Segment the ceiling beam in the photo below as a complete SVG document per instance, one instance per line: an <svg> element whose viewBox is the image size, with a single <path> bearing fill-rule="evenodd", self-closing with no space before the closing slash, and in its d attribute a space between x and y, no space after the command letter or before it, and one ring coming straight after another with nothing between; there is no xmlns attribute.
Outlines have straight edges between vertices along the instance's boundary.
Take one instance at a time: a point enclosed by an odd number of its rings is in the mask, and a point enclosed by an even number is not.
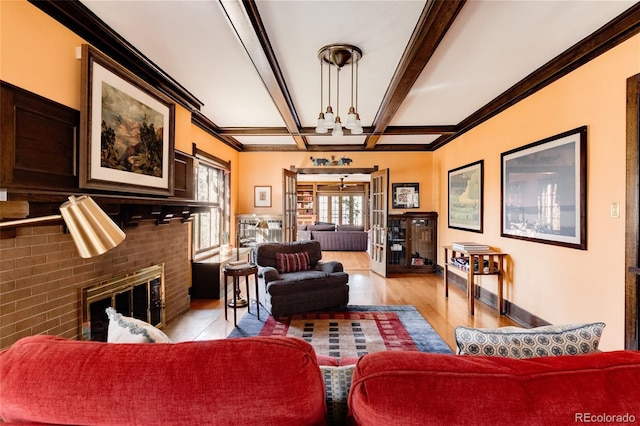
<svg viewBox="0 0 640 426"><path fill-rule="evenodd" d="M192 111L191 116L191 121L193 125L195 125L212 136L229 146L237 151L242 151L243 145L238 141L232 137L227 135L224 135L217 131L217 126L199 111Z"/></svg>
<svg viewBox="0 0 640 426"><path fill-rule="evenodd" d="M373 122L373 132L365 141L366 149L373 149L379 139L385 132L393 117L408 94L459 12L465 4L465 0L445 1L429 0L425 6L410 40L405 50Z"/></svg>
<svg viewBox="0 0 640 426"><path fill-rule="evenodd" d="M390 126L385 129L384 135L428 135L439 134L450 135L456 133L456 126L450 125L434 125L430 126ZM222 136L289 136L290 134L286 127L226 127L224 128L217 128L215 134ZM301 135L306 136L331 137L331 133L321 134L317 134L314 127L303 127L299 130ZM363 134L352 135L356 137L362 137L362 135L368 135L373 133L373 127L363 127ZM345 136L351 136L348 129L345 132Z"/></svg>
<svg viewBox="0 0 640 426"><path fill-rule="evenodd" d="M430 149L434 151L461 135L564 76L640 32L640 2L636 4L607 24L533 72L461 122L456 126L458 131L453 135L444 135L430 144Z"/></svg>
<svg viewBox="0 0 640 426"><path fill-rule="evenodd" d="M378 144L373 149L368 151L391 152L419 152L432 151L430 144ZM365 146L362 144L351 144L331 145L328 144L324 145L310 145L306 148L308 152L359 152L365 151ZM295 145L270 145L262 144L260 145L243 145L241 152L286 152L299 151Z"/></svg>
<svg viewBox="0 0 640 426"><path fill-rule="evenodd" d="M299 128L301 127L299 119L282 73L261 19L254 0L237 0L232 2L219 0L219 4L231 26L249 56L282 118L289 133L300 150L307 150L306 138L300 134Z"/></svg>

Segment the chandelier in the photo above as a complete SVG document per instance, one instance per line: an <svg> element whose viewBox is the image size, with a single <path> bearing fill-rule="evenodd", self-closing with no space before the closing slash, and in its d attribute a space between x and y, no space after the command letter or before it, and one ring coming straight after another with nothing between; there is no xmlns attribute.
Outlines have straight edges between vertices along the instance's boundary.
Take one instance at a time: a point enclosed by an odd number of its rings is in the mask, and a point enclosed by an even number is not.
<svg viewBox="0 0 640 426"><path fill-rule="evenodd" d="M330 129L333 136L343 136L343 126L340 117L340 72L345 65L350 64L351 74L351 105L347 114L347 118L344 128L349 129L351 134L355 135L364 133L357 110L358 94L358 65L363 53L357 46L346 44L332 44L322 47L317 54L320 61L320 113L317 122L317 126L315 130L318 133L327 133ZM331 81L332 69L335 69L336 81L336 108L335 119L331 101ZM328 85L327 96L328 100L326 112L323 112L324 102L324 72L325 64L327 64L328 72ZM354 92L355 94L355 108L354 105Z"/></svg>

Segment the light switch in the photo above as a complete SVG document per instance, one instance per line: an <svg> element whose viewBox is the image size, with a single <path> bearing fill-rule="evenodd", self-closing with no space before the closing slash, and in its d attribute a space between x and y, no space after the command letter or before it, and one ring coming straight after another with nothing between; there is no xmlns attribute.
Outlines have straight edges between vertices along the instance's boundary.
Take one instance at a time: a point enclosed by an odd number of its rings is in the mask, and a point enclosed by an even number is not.
<svg viewBox="0 0 640 426"><path fill-rule="evenodd" d="M610 216L614 218L616 218L620 217L620 203L618 202L612 202L610 206Z"/></svg>

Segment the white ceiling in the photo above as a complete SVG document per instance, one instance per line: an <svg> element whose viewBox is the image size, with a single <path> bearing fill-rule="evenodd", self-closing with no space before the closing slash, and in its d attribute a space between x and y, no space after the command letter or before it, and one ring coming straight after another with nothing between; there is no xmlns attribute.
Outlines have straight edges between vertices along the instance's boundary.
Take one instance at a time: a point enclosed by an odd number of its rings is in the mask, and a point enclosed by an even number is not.
<svg viewBox="0 0 640 426"><path fill-rule="evenodd" d="M390 121L390 126L456 125L537 69L638 2L621 0L579 1L469 0L464 5L428 63ZM154 63L202 102L201 113L219 128L286 127L285 121L256 69L266 65L247 53L255 46L243 45L230 22L226 15L243 8L239 1L169 0L123 1L81 0L89 9ZM341 42L357 45L364 52L360 62L358 108L364 127L372 125L425 5L425 1L411 0L345 1L265 0L255 2L261 20L302 127L314 127L320 110L320 73L317 52L324 45ZM296 147L293 136L235 135L235 139L246 147L273 146ZM363 146L367 135L347 136L306 136L308 147L317 145L330 150L332 145ZM441 134L389 135L382 134L377 145L430 144ZM344 123L350 100L349 88L350 70L346 67L342 71L340 111Z"/></svg>

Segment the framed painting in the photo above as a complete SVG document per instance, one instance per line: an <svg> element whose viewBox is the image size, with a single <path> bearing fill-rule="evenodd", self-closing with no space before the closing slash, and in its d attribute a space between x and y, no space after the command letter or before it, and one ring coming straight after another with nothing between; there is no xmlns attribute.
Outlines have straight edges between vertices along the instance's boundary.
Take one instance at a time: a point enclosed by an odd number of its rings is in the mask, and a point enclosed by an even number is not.
<svg viewBox="0 0 640 426"><path fill-rule="evenodd" d="M501 236L586 250L587 246L586 226L587 162L587 127L583 126L501 154Z"/></svg>
<svg viewBox="0 0 640 426"><path fill-rule="evenodd" d="M392 202L393 208L407 209L412 208L419 208L419 183L394 183L392 186Z"/></svg>
<svg viewBox="0 0 640 426"><path fill-rule="evenodd" d="M81 188L86 188L142 194L173 195L175 104L166 96L91 46L82 45L82 81L79 178Z"/></svg>
<svg viewBox="0 0 640 426"><path fill-rule="evenodd" d="M448 171L448 227L452 228L481 233L483 232L483 171L484 159L476 162Z"/></svg>
<svg viewBox="0 0 640 426"><path fill-rule="evenodd" d="M254 186L254 207L271 207L271 192L272 186Z"/></svg>

